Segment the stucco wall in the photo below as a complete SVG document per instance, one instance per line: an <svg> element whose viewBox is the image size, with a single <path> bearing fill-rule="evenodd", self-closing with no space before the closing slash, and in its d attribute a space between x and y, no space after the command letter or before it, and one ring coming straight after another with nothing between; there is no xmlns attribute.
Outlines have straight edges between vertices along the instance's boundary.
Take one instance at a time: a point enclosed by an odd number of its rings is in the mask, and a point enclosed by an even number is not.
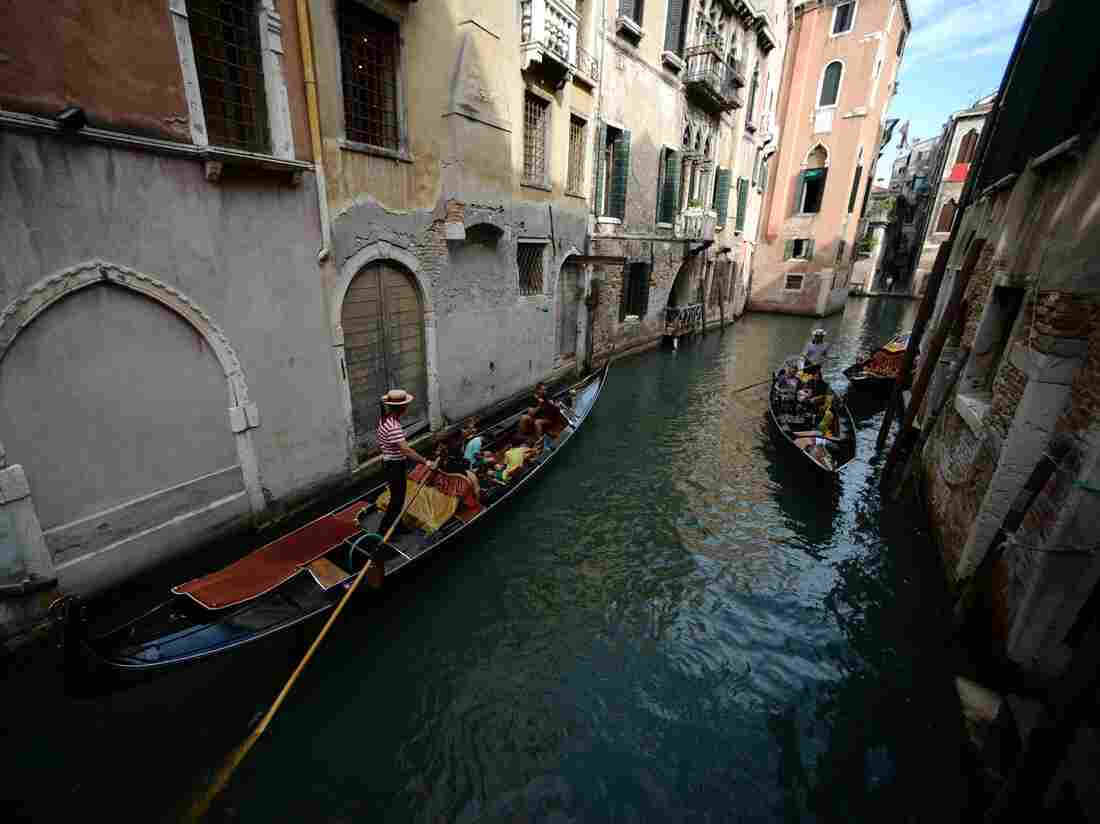
<svg viewBox="0 0 1100 824"><path fill-rule="evenodd" d="M227 177L218 185L205 181L202 163L67 141L53 137L0 132L0 211L8 218L0 224L0 307L18 306L40 282L65 270L99 260L124 269L106 269L116 280L142 276L141 284L209 322L209 334L240 361L239 389L255 407L254 420L244 423L251 445L259 494L267 517L285 502L338 475L348 464L340 395L314 255L319 243L316 195L308 173L297 187L289 186L284 176ZM193 546L205 532L197 530L157 540L155 550L161 553ZM110 437L137 436L141 429L126 417L136 411L120 404ZM17 419L0 436L10 449L34 449ZM109 558L99 558L94 579L81 584L96 586L122 572ZM48 408L41 411L54 426L70 426L71 408ZM153 556L137 550L126 557L126 572L133 573ZM118 465L99 468L105 478L124 471L125 450L118 452ZM188 501L169 501L163 517L190 511ZM185 440L189 410L179 410L179 437ZM223 423L226 431L244 437L231 428L227 387ZM104 401L101 427L110 428L110 401ZM150 477L145 493L160 492L155 487L170 480ZM73 334L94 334L96 330L76 324ZM48 497L62 493L37 488L34 494ZM49 307L40 322L52 325ZM21 361L0 363L4 372ZM97 548L94 535L84 548ZM171 380L167 373L148 380ZM216 519L202 530L219 527Z"/></svg>

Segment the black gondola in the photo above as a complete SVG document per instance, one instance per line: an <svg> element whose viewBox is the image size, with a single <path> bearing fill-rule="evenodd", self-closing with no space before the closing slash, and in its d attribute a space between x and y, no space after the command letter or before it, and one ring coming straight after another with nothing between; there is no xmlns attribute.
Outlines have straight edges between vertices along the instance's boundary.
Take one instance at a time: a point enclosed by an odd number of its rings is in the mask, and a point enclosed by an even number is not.
<svg viewBox="0 0 1100 824"><path fill-rule="evenodd" d="M844 397L828 391L832 396L831 408L835 419L835 433L829 437L817 431L820 417L810 405L797 399L797 390L782 383L790 375L799 373L805 367L802 357L788 357L782 368L774 372L769 395L769 412L772 423L786 441L815 466L828 473L835 475L854 459L856 452L855 423Z"/></svg>
<svg viewBox="0 0 1100 824"><path fill-rule="evenodd" d="M891 386L895 383L910 337L910 333L901 333L879 348L870 356L846 368L843 373L853 387L873 389Z"/></svg>
<svg viewBox="0 0 1100 824"><path fill-rule="evenodd" d="M98 636L72 627L78 619L71 620L66 644L78 646L82 663L121 674L165 669L231 650L307 621L333 608L371 554L384 565L384 575L390 575L446 544L483 519L531 481L575 435L595 405L605 383L609 366L552 397L559 417L549 427L547 446L530 465L515 473L505 485L489 484L475 509L457 509L433 532L413 527L380 548L366 540L376 530L383 514L376 505L387 488L384 483L220 570L173 588L172 597L134 619ZM484 449L490 450L506 444L522 413L515 413L483 431Z"/></svg>

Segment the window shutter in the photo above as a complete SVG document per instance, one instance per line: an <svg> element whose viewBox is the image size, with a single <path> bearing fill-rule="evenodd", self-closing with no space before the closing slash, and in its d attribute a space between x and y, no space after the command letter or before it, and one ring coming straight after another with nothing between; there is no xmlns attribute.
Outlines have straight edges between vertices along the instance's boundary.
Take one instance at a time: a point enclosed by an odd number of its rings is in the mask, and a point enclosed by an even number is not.
<svg viewBox="0 0 1100 824"><path fill-rule="evenodd" d="M793 254L794 246L794 240L786 240L784 247L784 260L788 260L792 258Z"/></svg>
<svg viewBox="0 0 1100 824"><path fill-rule="evenodd" d="M636 6L635 0L620 0L619 7L621 16L627 17L633 20L636 20L635 16Z"/></svg>
<svg viewBox="0 0 1100 824"><path fill-rule="evenodd" d="M854 209L854 205L856 200L863 170L862 165L857 165L854 177L853 184L848 205L848 214L852 213Z"/></svg>
<svg viewBox="0 0 1100 824"><path fill-rule="evenodd" d="M651 268L647 263L639 267L641 277L638 280L638 299L637 304L639 317L644 318L648 311L649 284L650 278Z"/></svg>
<svg viewBox="0 0 1100 824"><path fill-rule="evenodd" d="M728 204L731 182L731 172L727 169L720 168L717 173L716 201L717 219L717 224L724 226L726 223L728 215Z"/></svg>
<svg viewBox="0 0 1100 824"><path fill-rule="evenodd" d="M661 208L659 219L661 223L674 223L676 210L679 198L680 168L679 153L672 150L666 150L665 156L664 187L661 193Z"/></svg>
<svg viewBox="0 0 1100 824"><path fill-rule="evenodd" d="M754 105L758 87L759 70L757 66L754 70L751 82L750 91L748 102L746 109L746 123L750 123L753 121Z"/></svg>
<svg viewBox="0 0 1100 824"><path fill-rule="evenodd" d="M594 167L595 171L594 192L594 202L596 206L596 214L602 215L604 175L604 154L606 138L606 125L602 120L597 122L595 138L595 160Z"/></svg>
<svg viewBox="0 0 1100 824"><path fill-rule="evenodd" d="M767 192L768 176L768 159L763 159L761 165L759 186L762 194Z"/></svg>
<svg viewBox="0 0 1100 824"><path fill-rule="evenodd" d="M611 216L621 219L625 219L625 210L630 164L630 131L623 130L616 146L614 166L611 179L611 189L609 195L609 212Z"/></svg>
<svg viewBox="0 0 1100 824"><path fill-rule="evenodd" d="M665 50L678 54L682 51L683 23L685 0L669 0L666 24Z"/></svg>
<svg viewBox="0 0 1100 824"><path fill-rule="evenodd" d="M806 260L812 260L814 256L814 246L815 242L812 238L806 240L805 245L805 251L804 255Z"/></svg>
<svg viewBox="0 0 1100 824"><path fill-rule="evenodd" d="M747 199L749 186L746 178L740 178L738 181L738 198L735 230L739 232L743 231L744 227L747 208Z"/></svg>
<svg viewBox="0 0 1100 824"><path fill-rule="evenodd" d="M805 173L800 173L796 180L796 195L793 207L792 213L797 214L801 212L804 195L805 185Z"/></svg>

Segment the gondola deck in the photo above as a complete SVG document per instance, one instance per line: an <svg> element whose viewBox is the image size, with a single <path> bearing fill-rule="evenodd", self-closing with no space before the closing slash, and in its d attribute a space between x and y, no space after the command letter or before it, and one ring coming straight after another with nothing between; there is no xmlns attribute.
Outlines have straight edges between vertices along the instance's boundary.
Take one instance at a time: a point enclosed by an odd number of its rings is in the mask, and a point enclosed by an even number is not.
<svg viewBox="0 0 1100 824"><path fill-rule="evenodd" d="M134 619L99 636L79 638L82 649L96 665L117 671L156 670L200 659L247 644L306 621L331 609L367 558L358 548L364 537L377 529L383 513L374 505L386 488L383 483L344 505L216 572L173 588L173 597ZM538 474L577 432L597 402L607 377L607 367L553 397L561 404L562 417L552 432L557 435L552 449L546 449L528 466L514 474L506 486L490 485L482 491L481 506L474 510L459 510L431 535L415 528L395 536L374 554L387 577L451 541L473 524L480 522ZM515 413L482 432L488 444L499 443L514 429L520 415ZM358 525L355 516L365 508L369 512Z"/></svg>

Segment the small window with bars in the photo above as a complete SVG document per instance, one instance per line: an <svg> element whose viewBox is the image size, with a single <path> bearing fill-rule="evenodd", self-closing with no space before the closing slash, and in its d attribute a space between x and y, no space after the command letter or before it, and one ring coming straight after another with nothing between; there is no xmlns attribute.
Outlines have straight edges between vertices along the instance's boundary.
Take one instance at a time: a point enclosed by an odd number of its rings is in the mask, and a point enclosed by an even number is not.
<svg viewBox="0 0 1100 824"><path fill-rule="evenodd" d="M266 153L270 148L269 125L265 95L256 0L188 0L188 20L209 144Z"/></svg>
<svg viewBox="0 0 1100 824"><path fill-rule="evenodd" d="M399 146L397 99L399 34L397 24L350 0L341 0L338 7L341 65L345 120L345 133L348 140L382 148L397 150Z"/></svg>
<svg viewBox="0 0 1100 824"><path fill-rule="evenodd" d="M519 277L519 291L521 296L528 296L539 295L543 293L544 273L544 251L547 244L543 241L534 242L526 241L520 241L517 250L517 262Z"/></svg>
<svg viewBox="0 0 1100 824"><path fill-rule="evenodd" d="M549 102L536 95L529 92L525 95L524 118L524 169L523 176L524 182L543 186L547 184L547 131L549 119Z"/></svg>
<svg viewBox="0 0 1100 824"><path fill-rule="evenodd" d="M585 121L573 115L570 121L567 192L576 195L583 195L584 183L584 173Z"/></svg>
<svg viewBox="0 0 1100 824"><path fill-rule="evenodd" d="M792 291L800 291L803 287L804 276L800 274L790 274L785 276L785 280L784 289Z"/></svg>

